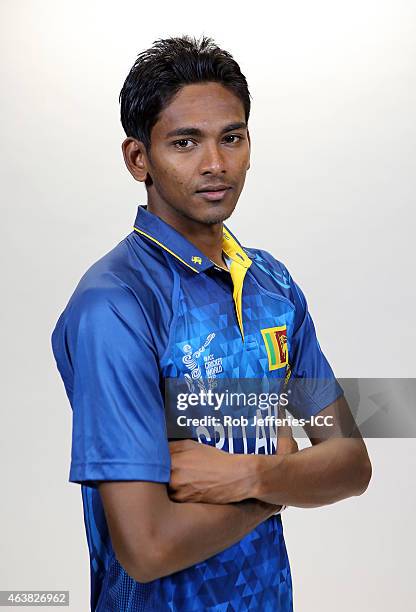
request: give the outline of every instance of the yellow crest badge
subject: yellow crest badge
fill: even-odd
[[[267,352],[269,365],[269,370],[273,370],[282,368],[288,365],[287,329],[285,325],[281,326],[263,329],[261,331]]]
[[[193,256],[191,260],[194,263],[202,264],[202,258],[198,256]]]

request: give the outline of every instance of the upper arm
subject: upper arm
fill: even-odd
[[[345,397],[342,395],[333,402],[324,408],[315,415],[315,421],[314,425],[306,423],[304,428],[313,446],[329,440],[332,445],[336,444],[337,452],[337,457],[344,457],[351,467],[351,470],[361,483],[360,488],[360,494],[365,491],[372,476],[372,467],[365,443],[362,437]],[[320,418],[320,423],[316,423],[316,418]]]
[[[369,461],[366,449],[359,430],[344,395],[344,391],[338,382],[330,365],[320,346],[313,321],[309,311],[307,301],[303,292],[299,286],[289,275],[293,302],[295,306],[295,314],[294,329],[291,343],[290,360],[291,374],[288,387],[291,392],[288,410],[296,417],[305,419],[304,429],[313,446],[331,438],[348,439],[347,445],[350,451],[355,450],[365,463]],[[311,417],[314,417],[314,425],[311,424]]]
[[[297,283],[291,278],[292,298],[295,305],[295,323],[292,341],[292,353],[290,362],[292,371],[290,382],[291,395],[290,406],[295,415],[307,419],[304,428],[313,446],[330,438],[350,438],[350,445],[362,451],[366,449],[344,394],[343,389],[339,384],[329,363],[320,346],[313,321],[309,311],[307,301],[303,292]],[[314,417],[314,424],[309,423],[312,416]]]
[[[290,374],[288,389],[290,390],[289,411],[297,418],[309,419],[333,403],[336,410],[341,405],[345,407],[345,403],[341,399],[343,392],[325,355],[322,350],[318,340],[315,328],[305,296],[295,281],[290,276],[291,295],[295,310],[293,330],[290,340],[289,356]]]
[[[70,400],[73,412],[70,481],[96,487],[97,481],[118,480],[168,482],[170,474],[170,456],[166,431],[163,394],[160,385],[160,371],[157,353],[144,311],[136,297],[127,289],[121,286],[88,290],[76,299],[53,334],[53,348],[59,366],[66,358],[72,369]]]
[[[164,512],[170,509],[166,486],[170,477],[170,456],[168,443],[158,354],[144,308],[135,294],[127,286],[111,286],[90,288],[75,297],[59,321],[52,335],[52,348],[65,383],[73,412],[72,429],[72,448],[69,480],[99,489],[114,551],[120,562],[133,577],[145,580],[159,564],[155,556],[159,555]]]
[[[161,547],[163,542],[162,527],[170,503],[165,484],[144,481],[124,482],[109,481],[99,483],[98,486],[103,505],[112,544],[117,559],[131,577],[141,582],[146,582],[153,579],[155,573],[160,567],[159,559],[162,555]]]
[[[337,399],[314,415],[314,424],[307,422],[304,428],[312,444],[314,445],[334,437],[347,438],[362,441],[361,435],[344,395],[340,395]]]

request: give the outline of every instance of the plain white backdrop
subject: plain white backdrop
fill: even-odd
[[[124,136],[119,119],[118,93],[137,54],[157,38],[183,34],[208,34],[233,54],[247,78],[252,96],[252,113],[249,123],[252,141],[252,164],[236,211],[227,224],[246,246],[265,248],[283,261],[305,292],[322,347],[338,377],[415,377],[416,328],[414,323],[416,96],[416,4],[410,0],[259,2],[118,2],[67,0],[2,0],[0,7],[2,236],[3,263],[1,274],[3,316],[0,454],[2,484],[1,519],[0,589],[70,589],[71,611],[84,612],[89,608],[89,565],[79,485],[68,483],[70,453],[71,411],[50,350],[50,333],[83,272],[131,231],[138,203],[145,203],[145,188],[133,180],[124,165],[120,147]],[[313,510],[291,508],[284,513],[283,522],[293,579],[295,612],[413,611],[416,592],[414,579],[415,440],[367,440],[374,476],[365,495]]]

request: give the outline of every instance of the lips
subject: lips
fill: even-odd
[[[212,201],[217,201],[223,199],[228,192],[231,188],[230,186],[226,185],[208,185],[201,189],[196,192],[196,193],[205,199]]]
[[[221,185],[208,185],[196,191],[199,193],[202,192],[210,192],[223,191],[231,188],[229,187],[231,186],[223,184],[219,184]]]

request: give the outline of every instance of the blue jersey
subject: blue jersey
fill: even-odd
[[[97,612],[131,612],[173,610],[180,612],[260,610],[264,612],[292,612],[292,581],[280,514],[274,515],[227,549],[195,565],[143,585],[129,576],[115,557],[96,481],[111,480],[169,482],[170,464],[163,386],[165,379],[188,379],[190,385],[217,378],[260,378],[264,377],[324,379],[328,382],[315,393],[308,391],[296,410],[296,417],[313,416],[343,393],[319,345],[303,293],[284,265],[266,251],[243,247],[227,227],[223,226],[223,250],[229,259],[229,271],[220,268],[177,231],[144,207],[139,205],[133,231],[83,275],[52,333],[52,349],[73,411],[72,448],[69,481],[80,483],[91,568],[91,610]],[[267,435],[264,441],[249,439],[234,445],[232,429],[225,432],[218,444],[228,452],[275,453],[273,442]]]

